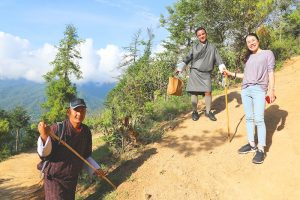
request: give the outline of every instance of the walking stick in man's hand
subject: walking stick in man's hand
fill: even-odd
[[[50,131],[50,136],[55,139],[61,143],[72,152],[86,164],[94,171],[97,176],[103,179],[109,183],[115,190],[116,188],[116,186],[106,177],[104,172],[100,169],[97,169],[92,165],[77,152],[70,146],[64,141],[62,140],[56,135],[51,132]]]
[[[229,118],[228,103],[228,75],[225,73],[223,73],[224,79],[225,95],[225,103],[226,107],[227,123],[227,138],[230,143],[230,133]]]

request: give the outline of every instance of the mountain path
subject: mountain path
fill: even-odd
[[[173,130],[168,131],[160,141],[147,146],[142,164],[122,183],[118,187],[115,193],[116,199],[143,200],[180,200],[184,199],[189,200],[209,199],[214,200],[232,200],[236,199],[251,200],[295,200],[300,199],[300,147],[300,111],[300,105],[297,99],[300,97],[300,55],[286,62],[283,68],[275,74],[276,82],[276,91],[277,100],[272,104],[266,106],[265,118],[267,130],[267,141],[266,158],[263,164],[257,165],[252,163],[253,154],[239,155],[236,150],[247,142],[246,131],[243,107],[240,96],[240,88],[229,89],[228,94],[231,142],[227,141],[227,122],[224,95],[213,97],[213,108],[217,118],[217,122],[212,122],[202,114],[197,122],[193,122],[190,113],[175,120],[180,124]],[[35,165],[40,161],[35,151],[20,154],[0,163],[0,199],[33,199],[40,194],[34,193],[38,190],[39,173]],[[200,111],[204,102],[200,102]]]
[[[300,111],[300,105],[297,99],[300,97],[300,56],[293,58],[286,63],[284,68],[276,73],[276,91],[277,100],[272,104],[266,106],[265,118],[267,130],[267,155],[263,164],[257,165],[252,163],[253,154],[239,155],[236,151],[247,142],[244,113],[240,95],[240,88],[229,89],[228,93],[229,111],[231,142],[227,141],[227,123],[224,94],[213,99],[213,107],[216,113],[217,121],[212,122],[202,114],[197,122],[192,121],[190,114],[180,119],[182,123],[173,131],[169,131],[161,141],[149,146],[157,152],[147,159],[129,179],[118,187],[117,194],[117,199],[123,199],[180,200],[184,199],[189,200],[209,199],[214,200],[254,200],[295,200],[300,199],[300,175],[299,171],[300,167]]]

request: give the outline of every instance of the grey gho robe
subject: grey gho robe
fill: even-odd
[[[189,77],[187,85],[186,91],[192,93],[197,93],[210,92],[212,91],[211,80],[211,73],[213,70],[214,65],[219,65],[223,64],[222,58],[221,57],[216,47],[212,44],[207,41],[205,42],[207,43],[203,44],[199,42],[193,46],[189,53],[183,60],[183,61],[187,66],[191,61],[191,65]]]

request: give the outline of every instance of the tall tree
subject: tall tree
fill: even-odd
[[[120,80],[116,86],[108,95],[106,105],[107,110],[105,112],[107,119],[102,122],[105,126],[105,132],[109,133],[110,131],[112,138],[118,138],[112,142],[119,146],[124,147],[124,141],[128,130],[134,130],[135,124],[145,119],[146,108],[145,104],[154,100],[154,92],[158,86],[154,81],[153,77],[157,76],[153,69],[152,47],[154,35],[151,29],[147,29],[147,34],[148,38],[145,40],[141,39],[138,43],[136,43],[136,37],[133,38],[133,44],[137,44],[136,48],[142,52],[141,56],[136,58],[135,62],[131,63],[120,77]],[[122,140],[121,144],[117,143]],[[112,116],[108,118],[109,114]]]
[[[18,152],[19,150],[19,146],[20,130],[23,128],[27,127],[29,124],[30,117],[27,113],[27,112],[23,107],[17,106],[16,108],[9,112],[9,117],[10,123],[9,123],[13,131],[14,129],[16,133],[15,140],[15,151]]]
[[[152,96],[150,91],[151,85],[150,78],[147,73],[150,69],[151,56],[151,49],[154,36],[151,29],[148,29],[147,32],[148,36],[148,40],[140,40],[136,49],[143,48],[143,53],[141,57],[137,57],[135,62],[132,62],[127,68],[120,78],[120,81],[117,85],[109,94],[107,99],[110,106],[108,107],[114,107],[114,111],[122,118],[126,116],[130,116],[134,117],[142,113],[144,103]],[[136,37],[134,37],[132,42],[136,41]]]
[[[141,33],[141,29],[139,29],[133,36],[131,44],[127,47],[122,48],[126,51],[126,52],[119,66],[121,67],[119,68],[130,66],[128,65],[134,64],[137,60],[139,55],[139,51],[138,47],[139,47],[141,41],[140,38]]]
[[[299,40],[300,40],[300,1],[298,0],[297,4],[295,4],[295,9],[290,12],[292,13],[285,13],[283,17],[284,21],[286,22],[284,28],[286,33]]]
[[[168,6],[167,8],[169,15],[165,16],[161,14],[160,19],[161,26],[165,27],[170,33],[169,41],[165,41],[165,47],[174,51],[179,51],[179,48],[183,47],[187,47],[191,46],[193,39],[194,31],[200,24],[198,17],[201,13],[200,5],[198,0],[180,0],[172,6]]]
[[[9,123],[7,119],[0,119],[0,137],[8,133],[9,129]]]
[[[66,114],[67,104],[70,100],[76,96],[77,92],[76,85],[71,82],[71,78],[80,79],[82,78],[82,73],[79,66],[78,61],[81,57],[80,53],[78,49],[78,45],[83,42],[78,37],[76,29],[73,25],[67,25],[64,33],[65,37],[60,41],[57,54],[53,62],[49,63],[54,66],[53,70],[44,75],[44,79],[46,80],[47,86],[46,90],[47,100],[42,106],[46,111],[43,117],[49,122],[53,122],[63,120]]]
[[[10,140],[9,127],[9,123],[8,119],[0,118],[0,161],[10,155],[9,148],[8,148]]]
[[[170,51],[176,51],[175,48],[179,51],[180,44],[184,46],[180,49],[187,49],[190,47],[194,34],[193,30],[201,25],[205,27],[209,36],[209,40],[216,44],[217,46],[222,47],[231,46],[225,51],[232,50],[235,55],[235,63],[229,63],[240,67],[245,48],[244,37],[250,32],[255,32],[261,25],[269,23],[272,14],[277,7],[288,7],[295,0],[255,0],[251,1],[247,0],[185,0],[180,0],[174,4],[173,7],[167,7],[169,14],[167,17],[161,15],[161,25],[165,27],[170,33],[169,41],[166,43],[165,47]]]
[[[1,110],[0,108],[0,138],[1,138],[0,142],[1,146],[2,146],[1,142],[3,141],[1,137],[2,137],[6,135],[9,131],[9,126],[8,115],[6,111],[5,110]]]
[[[7,157],[8,157],[11,155],[10,146],[12,140],[13,142],[13,139],[9,133],[10,128],[8,112],[4,110],[0,109],[0,161],[1,161]]]

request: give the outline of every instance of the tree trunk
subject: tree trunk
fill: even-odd
[[[19,129],[17,129],[16,132],[16,143],[15,147],[16,145],[16,150],[15,148],[16,152],[18,152],[19,138]]]

